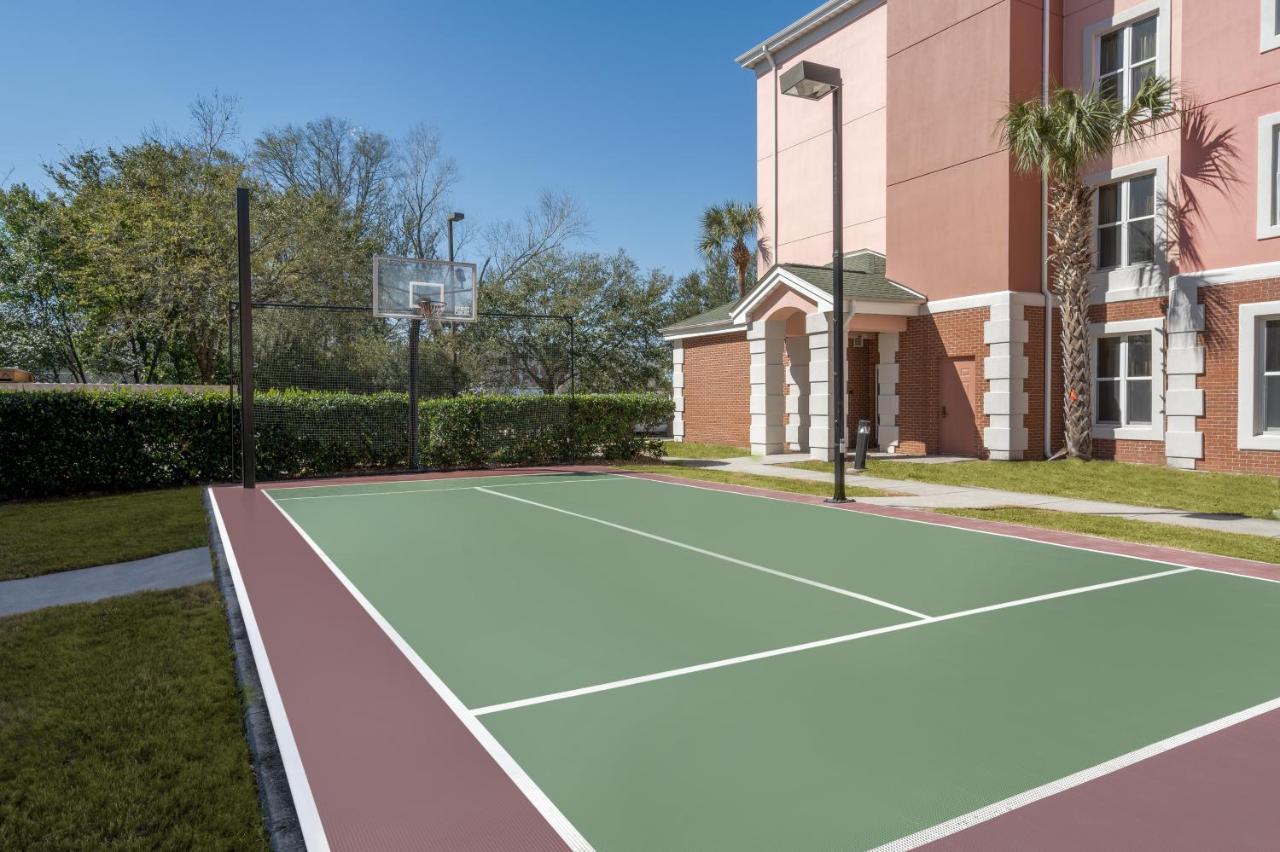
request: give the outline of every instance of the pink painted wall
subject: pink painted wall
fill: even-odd
[[[935,300],[1008,289],[1035,290],[1039,288],[1038,183],[1034,178],[1014,175],[1007,154],[999,143],[997,121],[1011,98],[1034,96],[1039,90],[1041,10],[1039,2],[1008,0],[993,5],[975,0],[897,0],[891,5],[888,32],[888,90],[887,251],[889,276]]]
[[[1261,3],[1257,0],[1175,1],[1182,13],[1181,74],[1189,94],[1203,106],[1190,115],[1180,139],[1183,195],[1195,201],[1194,212],[1184,215],[1182,260],[1185,271],[1280,261],[1280,238],[1257,239],[1258,143],[1257,125],[1259,117],[1280,111],[1280,49],[1260,52]]]
[[[765,298],[750,313],[750,321],[774,319],[783,316],[787,316],[797,311],[803,315],[817,312],[817,304],[787,287],[781,287],[776,289]]]
[[[778,55],[778,75],[799,60],[808,60],[841,68],[844,85],[843,115],[844,245],[847,252],[864,248],[885,251],[886,83],[886,29],[890,7],[884,5],[847,14],[843,26],[825,28]],[[772,240],[777,228],[776,261],[824,264],[831,261],[831,106],[829,100],[815,102],[775,95],[777,80],[767,61],[757,67],[757,202],[765,213],[768,237]],[[774,198],[774,100],[778,109],[778,198]]]

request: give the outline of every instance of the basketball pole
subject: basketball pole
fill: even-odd
[[[413,318],[410,322],[409,339],[409,377],[408,381],[409,407],[409,461],[410,469],[416,472],[419,468],[419,458],[418,433],[419,429],[418,394],[418,356],[421,320]]]
[[[241,414],[240,418],[242,483],[245,488],[253,489],[256,482],[256,449],[254,429],[254,400],[253,315],[250,241],[249,190],[240,186],[236,191],[236,202],[240,328]]]

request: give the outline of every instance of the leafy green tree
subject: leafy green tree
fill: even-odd
[[[590,253],[574,253],[558,249],[539,255],[502,283],[484,286],[481,297],[485,310],[521,314],[543,314],[575,317],[573,349],[576,358],[577,390],[594,392],[636,390],[660,386],[666,379],[668,354],[659,332],[665,317],[663,298],[672,283],[670,277],[656,270],[645,274],[624,251],[608,256]],[[481,319],[466,333],[468,381],[473,386],[535,389],[548,394],[566,391],[570,381],[570,327],[566,321],[554,319]]]
[[[1086,460],[1092,456],[1088,313],[1090,293],[1089,276],[1095,262],[1091,245],[1094,188],[1085,185],[1081,174],[1089,162],[1121,146],[1153,134],[1174,116],[1175,86],[1165,77],[1148,77],[1128,105],[1098,90],[1083,93],[1060,87],[1044,103],[1038,98],[1010,104],[999,124],[1004,143],[1010,148],[1015,168],[1023,173],[1038,173],[1049,180],[1049,259],[1053,276],[1052,288],[1060,303],[1066,454]]]
[[[41,378],[59,380],[65,375],[78,382],[87,381],[83,354],[87,308],[75,283],[75,271],[82,261],[73,244],[65,238],[65,211],[55,198],[42,198],[23,184],[0,190],[0,362],[30,369]]]
[[[763,214],[758,206],[731,201],[721,205],[710,206],[703,214],[698,244],[699,251],[710,261],[726,255],[733,264],[737,277],[738,298],[746,295],[748,274],[757,255],[763,263],[768,264],[772,261],[771,249],[766,238],[759,233],[765,224]]]
[[[729,270],[729,264],[722,254],[708,261],[703,269],[688,273],[675,281],[667,298],[667,323],[675,323],[737,299],[738,292],[733,274]],[[747,277],[747,290],[755,284],[754,269],[749,269]]]

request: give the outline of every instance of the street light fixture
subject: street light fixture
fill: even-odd
[[[833,419],[834,491],[828,502],[838,503],[848,502],[845,489],[845,470],[847,439],[847,429],[845,409],[845,336],[842,233],[843,227],[842,190],[841,77],[839,69],[801,60],[782,74],[779,82],[781,94],[817,101],[832,94],[833,175],[832,252],[833,338],[831,342],[832,361],[831,413]]]
[[[465,219],[465,214],[461,212],[453,212],[447,218],[448,242],[448,259],[451,263],[455,260],[454,253],[454,223]]]

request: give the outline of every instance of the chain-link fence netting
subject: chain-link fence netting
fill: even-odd
[[[257,479],[272,480],[342,474],[574,461],[579,444],[573,318],[483,313],[474,322],[438,325],[418,323],[416,346],[414,321],[373,317],[368,307],[260,303],[253,306],[254,422]],[[240,306],[232,304],[228,318],[232,362],[231,394],[239,396]],[[242,475],[238,435],[230,439],[238,475]],[[418,399],[416,424],[410,398]]]

